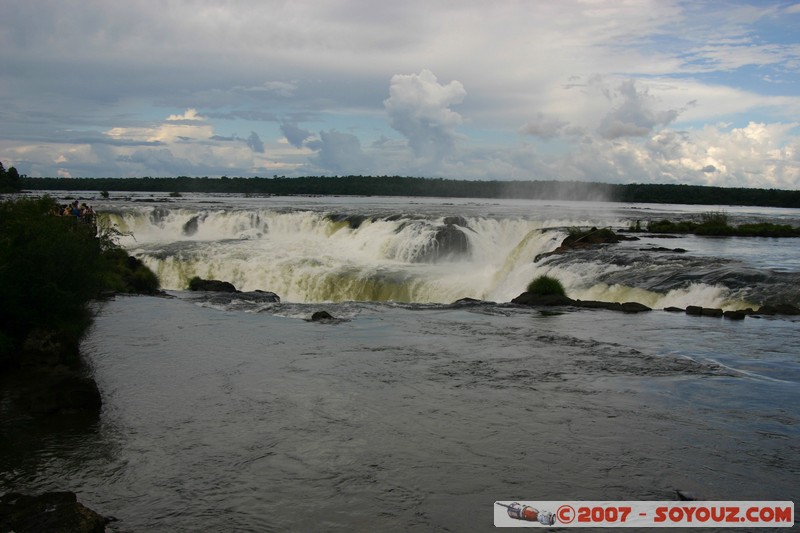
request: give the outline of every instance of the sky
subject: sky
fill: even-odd
[[[678,183],[738,187],[800,189],[800,1],[557,0],[405,0],[397,3],[360,0],[96,0],[0,0],[0,162],[28,175],[62,177],[392,175],[491,180],[570,180],[612,183]]]

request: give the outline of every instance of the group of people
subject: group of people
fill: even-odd
[[[58,214],[62,216],[71,216],[76,218],[76,220],[94,226],[96,221],[96,214],[92,207],[86,204],[85,202],[79,205],[79,201],[76,200],[70,204],[65,204],[61,205]]]

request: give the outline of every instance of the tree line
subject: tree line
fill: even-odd
[[[122,178],[32,178],[24,176],[18,179],[23,189],[32,190],[81,190],[155,192],[196,192],[289,195],[423,196],[436,197],[536,199],[590,201],[615,201],[633,203],[656,203],[722,205],[743,205],[800,208],[800,190],[791,190],[717,187],[694,185],[660,184],[608,184],[604,183],[548,180],[542,181],[482,181],[392,176],[323,176],[255,178],[229,177],[216,178],[180,176],[173,178],[160,177]]]

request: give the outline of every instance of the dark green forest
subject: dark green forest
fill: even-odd
[[[800,191],[771,189],[731,188],[691,185],[653,184],[613,184],[566,181],[478,181],[392,176],[294,177],[251,178],[229,177],[216,178],[180,176],[176,178],[19,178],[23,188],[29,190],[108,191],[199,192],[284,195],[351,195],[539,199],[588,201],[614,201],[636,203],[659,203],[721,205],[745,205],[800,208]]]
[[[0,193],[5,193],[16,192],[22,189],[22,178],[18,173],[15,167],[10,167],[7,171],[0,162]]]

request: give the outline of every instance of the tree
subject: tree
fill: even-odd
[[[14,166],[10,167],[7,171],[0,162],[0,193],[19,192],[22,188],[22,179]]]

